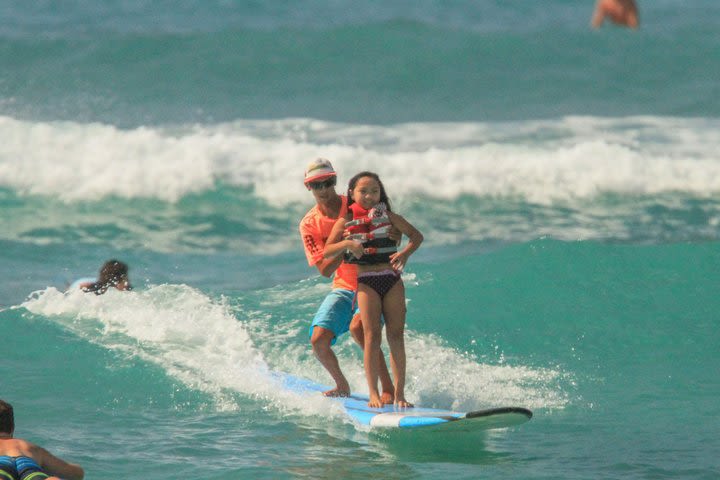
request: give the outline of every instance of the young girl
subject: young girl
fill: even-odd
[[[420,245],[423,240],[422,234],[401,216],[391,211],[389,201],[383,185],[377,174],[365,171],[354,176],[349,182],[348,195],[348,214],[338,219],[327,241],[324,253],[326,258],[332,258],[347,251],[345,262],[358,263],[358,288],[357,297],[364,333],[364,366],[369,389],[369,407],[382,407],[382,401],[378,390],[379,354],[382,336],[380,319],[382,314],[385,321],[387,339],[390,350],[391,367],[395,381],[395,405],[402,407],[413,407],[404,397],[406,361],[404,342],[404,331],[406,310],[404,286],[400,274],[409,257]],[[388,231],[392,225],[409,238],[407,245],[399,251],[395,242],[387,237]],[[346,229],[350,232],[343,240],[343,234]]]

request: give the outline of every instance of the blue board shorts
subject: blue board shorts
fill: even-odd
[[[7,480],[41,480],[49,478],[49,475],[45,473],[34,459],[29,457],[23,456],[13,457],[4,455],[0,457],[0,479]]]
[[[331,345],[335,344],[337,337],[348,331],[352,318],[359,310],[355,301],[355,291],[344,289],[333,289],[325,298],[321,304],[313,320],[309,330],[309,336],[312,337],[313,331],[315,326],[319,326],[333,332],[335,337],[331,340]]]

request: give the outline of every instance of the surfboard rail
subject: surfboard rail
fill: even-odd
[[[375,408],[367,406],[368,396],[354,394],[346,397],[332,397],[332,400],[342,404],[347,415],[358,424],[368,426],[374,429],[411,429],[424,428],[430,430],[442,429],[447,430],[470,431],[506,428],[528,422],[534,414],[528,408],[514,406],[500,407],[464,412],[419,406],[403,408],[392,405]],[[326,386],[282,372],[273,372],[285,388],[301,393],[319,393],[331,389]]]

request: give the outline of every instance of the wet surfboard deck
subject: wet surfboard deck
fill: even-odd
[[[524,423],[532,419],[532,413],[528,408],[510,406],[463,412],[418,406],[407,408],[399,408],[393,405],[386,405],[381,408],[372,408],[367,405],[368,396],[354,394],[348,397],[334,397],[333,400],[341,403],[348,416],[359,424],[369,426],[374,429],[386,429],[390,428],[434,430],[449,431],[475,431],[506,428]],[[316,395],[330,389],[330,387],[284,373],[277,373],[278,378],[285,388],[299,393]]]

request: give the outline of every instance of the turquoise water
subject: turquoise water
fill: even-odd
[[[490,2],[355,2],[353,10],[337,2],[242,4],[235,2],[78,2],[22,3],[0,6],[0,327],[5,351],[0,366],[0,397],[15,404],[18,434],[86,467],[87,478],[429,478],[718,478],[719,367],[720,205],[719,5],[708,0],[685,4],[669,0],[641,3],[641,30],[587,29],[593,2],[547,1],[537,5]],[[520,427],[468,437],[378,436],[348,422],[334,404],[322,398],[303,398],[277,387],[267,372],[278,369],[325,383],[330,381],[310,352],[306,329],[329,284],[306,265],[296,225],[313,200],[300,181],[305,163],[316,156],[331,158],[342,186],[360,168],[379,172],[397,209],[426,235],[405,273],[408,301],[408,397],[425,405],[466,410],[513,404],[534,410],[534,419]],[[129,262],[136,291],[95,296],[61,293],[72,279],[91,275],[111,256]],[[335,347],[354,390],[365,391],[361,353],[346,336]]]

